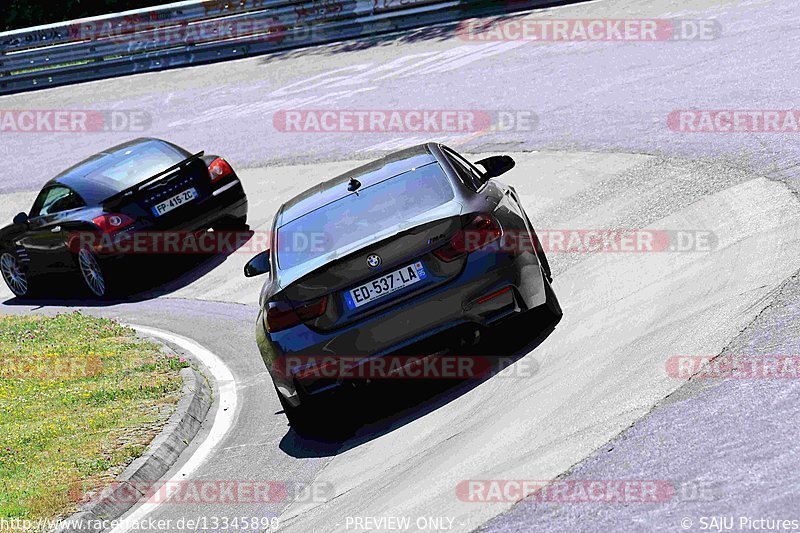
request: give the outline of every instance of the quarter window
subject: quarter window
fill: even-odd
[[[30,214],[31,217],[43,216],[81,207],[85,204],[78,194],[67,187],[61,186],[53,186],[45,189],[40,193],[35,202]]]

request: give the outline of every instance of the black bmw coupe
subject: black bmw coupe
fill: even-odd
[[[0,268],[4,280],[14,295],[20,298],[42,294],[46,278],[53,274],[75,273],[90,296],[101,297],[108,295],[113,287],[113,271],[123,258],[130,256],[115,244],[143,234],[195,234],[211,228],[231,230],[246,228],[248,202],[239,178],[226,160],[203,152],[193,154],[167,141],[149,138],[140,138],[103,151],[66,170],[45,184],[29,212],[16,214],[12,224],[0,230]]]

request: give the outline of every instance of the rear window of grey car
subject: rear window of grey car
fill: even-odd
[[[277,234],[277,255],[279,269],[289,269],[402,223],[447,203],[454,198],[454,192],[448,178],[438,163],[432,163],[416,169],[359,189],[357,194],[351,194],[304,215],[279,228]]]

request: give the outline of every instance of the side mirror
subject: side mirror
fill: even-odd
[[[485,175],[487,179],[499,176],[514,168],[516,163],[510,156],[505,155],[501,156],[495,156],[484,159],[477,162],[480,165],[486,170]]]
[[[13,224],[22,225],[24,225],[28,223],[29,218],[27,214],[23,212],[21,212],[16,215],[13,219]]]
[[[254,257],[244,266],[244,273],[245,277],[253,277],[268,273],[271,269],[270,264],[270,250],[265,250]]]

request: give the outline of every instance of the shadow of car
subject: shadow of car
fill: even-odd
[[[102,298],[87,298],[74,273],[62,273],[51,276],[43,290],[48,296],[22,298],[13,297],[5,301],[3,305],[87,307],[102,307],[148,300],[173,293],[193,283],[213,271],[227,260],[228,256],[236,252],[253,233],[253,231],[237,231],[237,245],[229,249],[207,254],[194,253],[190,254],[155,257],[147,256],[129,260],[117,274],[125,278],[126,284],[120,284],[115,295]],[[147,276],[142,276],[140,272],[148,272]]]
[[[492,366],[480,375],[452,379],[384,380],[334,398],[328,403],[325,415],[319,417],[313,431],[298,432],[291,427],[278,446],[284,453],[297,458],[331,457],[380,437],[446,406],[465,394],[493,379],[534,379],[538,375],[539,365],[535,357],[537,348],[548,338],[560,321],[560,317],[543,318],[538,327],[531,327],[531,322],[523,317],[517,317],[490,331],[477,343],[468,350],[450,350],[460,357],[486,357]],[[497,374],[509,368],[502,376]],[[284,414],[279,411],[276,416]]]

